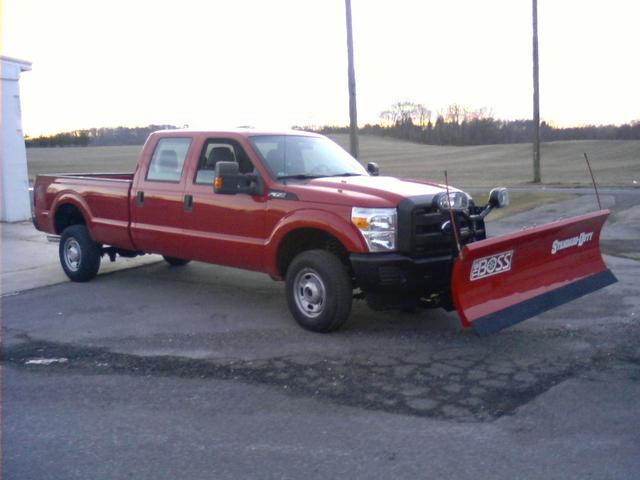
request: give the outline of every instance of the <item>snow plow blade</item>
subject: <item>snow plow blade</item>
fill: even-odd
[[[616,278],[606,265],[601,254],[599,240],[602,227],[609,214],[609,209],[595,212],[554,222],[514,233],[471,243],[464,247],[460,256],[454,263],[452,279],[453,300],[464,327],[472,327],[480,337],[493,333],[616,282]]]

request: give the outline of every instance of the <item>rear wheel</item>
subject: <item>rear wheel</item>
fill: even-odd
[[[97,274],[100,266],[101,252],[100,245],[93,241],[86,226],[79,224],[65,228],[61,236],[59,250],[60,262],[65,273],[72,281],[79,282],[86,282],[94,278]]]
[[[286,292],[289,309],[296,320],[303,328],[318,332],[329,332],[338,329],[347,319],[350,313],[353,294],[351,280],[344,265],[335,255],[323,250],[309,250],[296,256],[287,270],[286,281]]]
[[[187,260],[169,256],[163,256],[164,260],[169,264],[172,266],[183,266],[190,262],[190,260]]]

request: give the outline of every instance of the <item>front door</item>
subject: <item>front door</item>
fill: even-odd
[[[255,170],[253,164],[240,144],[234,140],[222,138],[210,138],[204,142],[199,162],[189,175],[186,185],[185,197],[190,197],[191,209],[185,213],[184,228],[188,258],[218,264],[260,271],[263,267],[263,256],[265,237],[265,221],[266,195],[254,196],[241,193],[233,195],[219,194],[214,193],[213,186],[215,164],[219,161],[234,161],[239,163],[240,173],[248,173]]]

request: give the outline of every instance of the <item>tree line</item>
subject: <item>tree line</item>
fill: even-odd
[[[394,103],[388,110],[381,112],[379,124],[368,124],[359,129],[361,133],[392,137],[426,144],[459,146],[516,143],[531,143],[533,136],[534,121],[528,119],[512,120],[502,120],[494,118],[493,112],[488,109],[472,109],[456,104],[449,105],[446,109],[435,112],[421,104],[408,101]],[[142,145],[150,133],[163,129],[177,129],[175,125],[149,125],[144,127],[136,127],[94,128],[60,133],[48,136],[25,137],[26,147],[105,146],[130,145]],[[556,127],[543,122],[540,127],[541,141],[580,140],[640,140],[640,119],[623,125],[593,125],[564,128]],[[292,128],[296,129],[317,131],[323,133],[349,133],[349,126],[307,126]]]
[[[27,147],[56,147],[79,146],[110,146],[133,145],[143,145],[150,133],[158,130],[179,128],[173,125],[149,125],[144,127],[117,127],[111,128],[107,127],[86,129],[60,133],[54,135],[34,137],[25,136],[25,143]]]
[[[435,112],[421,104],[408,101],[394,103],[390,109],[381,112],[379,124],[368,124],[359,130],[363,133],[392,137],[420,143],[436,145],[452,145],[456,146],[519,143],[528,143],[532,141],[534,125],[533,121],[525,119],[515,120],[502,120],[494,118],[493,112],[488,109],[470,109],[458,104],[449,105],[445,110]],[[542,141],[577,140],[640,140],[640,119],[624,125],[592,125],[566,128],[556,127],[541,121],[540,129]],[[325,126],[315,129],[324,133],[349,133],[348,127],[334,126]]]

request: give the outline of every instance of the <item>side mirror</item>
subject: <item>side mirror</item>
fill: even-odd
[[[501,208],[509,206],[509,196],[507,188],[495,188],[490,191],[489,198],[489,205],[493,208]]]
[[[373,162],[369,162],[366,167],[369,174],[373,176],[378,176],[379,174],[379,167],[377,163]]]
[[[262,182],[260,176],[256,173],[249,173],[243,174],[239,172],[239,164],[231,161],[220,161],[216,163],[214,178],[214,192],[221,194],[231,194],[246,193],[252,195],[261,195],[263,192]]]
[[[214,192],[221,194],[235,194],[239,193],[239,166],[236,162],[224,161],[220,161],[215,164],[214,187]]]

